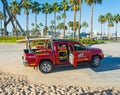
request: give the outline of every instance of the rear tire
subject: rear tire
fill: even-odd
[[[42,61],[39,66],[39,70],[43,73],[50,73],[52,71],[53,67],[51,62],[49,61]]]
[[[100,65],[101,59],[99,56],[93,56],[92,61],[91,59],[90,66],[93,67],[98,67]]]

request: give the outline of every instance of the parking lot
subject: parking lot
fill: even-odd
[[[62,85],[60,84],[67,85],[88,86],[119,86],[120,84],[120,51],[119,46],[120,48],[120,42],[115,43],[111,42],[113,43],[109,43],[94,45],[90,47],[95,47],[100,48],[103,50],[105,57],[102,61],[100,66],[96,68],[91,68],[88,66],[78,66],[77,68],[71,67],[73,66],[59,67],[54,69],[52,73],[47,74],[43,74],[37,70],[33,70],[33,68],[25,67],[23,66],[21,58],[23,53],[23,48],[26,46],[23,44],[0,44],[0,70],[11,73],[20,75],[24,75],[27,76],[28,80],[29,80],[32,82],[38,83],[49,84]]]

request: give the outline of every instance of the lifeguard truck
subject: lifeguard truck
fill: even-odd
[[[73,65],[75,67],[79,64],[81,64],[88,63],[90,66],[95,67],[99,66],[101,61],[104,57],[102,50],[97,48],[88,48],[86,47],[82,44],[76,41],[72,41],[64,39],[48,39],[43,43],[46,45],[38,45],[33,48],[29,49],[24,49],[24,54],[22,58],[24,64],[30,67],[39,67],[39,70],[44,73],[48,73],[52,71],[53,67],[55,67],[63,65]]]

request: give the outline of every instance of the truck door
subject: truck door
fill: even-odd
[[[73,44],[74,50],[74,55],[76,59],[76,64],[79,63],[83,62],[87,62],[89,59],[88,60],[89,56],[89,55],[86,49],[83,45],[76,43],[78,44]]]
[[[61,62],[58,64],[66,64],[68,61],[68,44],[64,43],[60,42],[62,43],[59,43],[57,47],[58,49],[57,48],[59,62]]]
[[[76,57],[74,55],[75,53],[73,48],[72,45],[69,45],[69,63],[72,64],[75,68],[77,64],[76,61]]]

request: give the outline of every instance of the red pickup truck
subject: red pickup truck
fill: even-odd
[[[39,70],[44,73],[48,73],[52,71],[53,67],[70,64],[74,66],[75,68],[78,64],[85,63],[89,63],[90,66],[95,67],[99,66],[101,59],[105,58],[104,57],[102,50],[97,48],[88,48],[83,45],[80,43],[76,41],[71,41],[64,39],[51,39],[47,42],[46,46],[36,46],[36,48],[32,49],[24,49],[24,56],[22,57],[23,61],[24,64],[30,67],[39,67]]]

